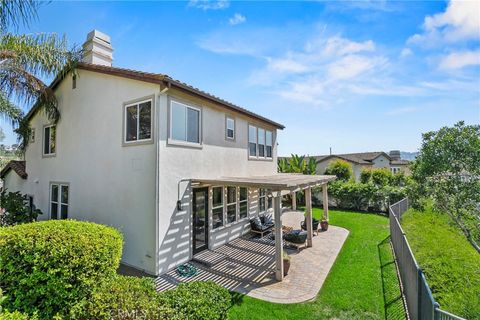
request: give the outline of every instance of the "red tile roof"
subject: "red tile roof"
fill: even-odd
[[[28,175],[26,172],[26,163],[27,162],[23,161],[11,160],[0,172],[0,178],[4,178],[7,173],[11,170],[15,171],[22,179],[27,179]]]

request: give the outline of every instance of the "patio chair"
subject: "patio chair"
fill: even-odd
[[[256,217],[252,219],[250,219],[251,232],[252,232],[260,234],[261,239],[263,237],[265,233],[267,233],[271,231],[274,225],[272,221],[266,220],[264,216],[263,222],[261,218],[262,217]]]
[[[294,230],[290,232],[285,234],[284,234],[283,238],[286,243],[297,248],[298,252],[299,251],[301,246],[306,247],[307,233],[307,232],[300,230]]]
[[[314,218],[312,218],[312,231],[318,235],[318,228],[320,224],[320,221]],[[305,217],[305,220],[301,222],[301,229],[306,231],[307,229],[306,221],[307,222],[306,218]]]

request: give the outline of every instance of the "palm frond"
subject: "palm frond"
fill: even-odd
[[[28,25],[30,21],[37,18],[37,10],[41,3],[33,0],[0,0],[0,28],[3,33],[10,26],[16,28],[23,24],[24,25]]]
[[[23,117],[23,113],[21,109],[17,106],[10,102],[8,98],[0,91],[0,115],[7,119],[11,120],[13,124],[18,124]]]
[[[67,46],[67,42],[65,37],[60,37],[55,34],[36,34],[22,35],[4,34],[0,40],[0,60],[8,59],[15,61],[15,64],[21,65],[27,71],[42,76],[46,76],[59,73],[70,61],[77,61],[80,59],[81,51],[76,49],[69,50]]]
[[[23,100],[28,103],[35,101],[44,107],[48,117],[51,119],[57,120],[59,116],[56,98],[52,90],[39,79],[30,73],[24,70],[20,67],[12,63],[3,63],[0,68],[0,88],[2,95],[8,99],[13,96]]]

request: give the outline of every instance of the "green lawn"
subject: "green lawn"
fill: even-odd
[[[379,215],[352,212],[330,211],[330,223],[348,229],[350,233],[316,300],[308,303],[288,305],[270,303],[244,296],[236,295],[237,302],[230,311],[228,319],[374,319],[404,319],[403,306],[400,297],[400,293],[391,251],[388,241],[389,232],[387,218]],[[320,217],[323,212],[315,207],[313,213],[316,218]]]
[[[419,264],[423,269],[428,283],[436,300],[440,305],[442,309],[464,317],[470,320],[475,319],[480,319],[480,256],[467,240],[458,228],[453,225],[448,215],[434,212],[430,208],[422,212],[410,210],[402,217],[402,224],[408,240]]]

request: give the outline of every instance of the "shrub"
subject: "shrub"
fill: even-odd
[[[164,292],[161,296],[163,301],[178,312],[181,319],[208,320],[221,320],[227,318],[227,311],[231,304],[231,297],[228,290],[210,281],[205,282],[195,282],[180,284],[176,289]]]
[[[8,192],[5,190],[0,193],[0,226],[10,226],[23,223],[31,222],[35,221],[42,212],[34,207],[30,207],[27,195],[23,195],[18,192]],[[1,212],[2,208],[4,212]]]
[[[5,307],[31,314],[37,311],[40,318],[45,319],[50,319],[57,314],[64,315],[78,302],[90,295],[95,286],[105,278],[112,276],[116,271],[120,260],[122,248],[122,237],[120,233],[111,227],[86,222],[52,220],[47,222],[38,222],[8,227],[0,228],[0,286],[5,289],[7,296]]]
[[[371,182],[375,185],[380,187],[389,186],[393,179],[393,175],[389,169],[385,168],[376,168],[371,170]]]
[[[369,182],[370,182],[372,174],[372,169],[368,168],[363,168],[361,171],[360,178],[360,182],[365,184]]]
[[[21,313],[17,311],[11,312],[7,310],[3,310],[2,305],[6,298],[7,297],[3,296],[3,292],[0,288],[0,320],[36,320],[37,318],[36,316],[30,317],[28,315]]]
[[[346,181],[350,180],[353,174],[353,171],[351,165],[346,161],[339,159],[329,163],[329,164],[325,171],[325,174],[330,175],[336,175],[339,180]]]
[[[94,290],[93,294],[83,303],[75,307],[72,311],[70,315],[72,319],[93,320],[113,320],[120,319],[124,320],[135,319],[180,319],[175,316],[175,311],[162,302],[159,293],[156,291],[153,280],[148,278],[127,277],[118,275],[111,277]]]

